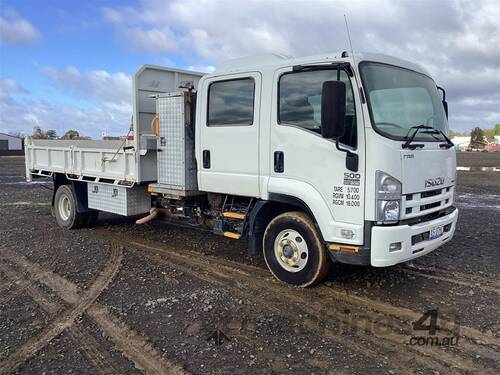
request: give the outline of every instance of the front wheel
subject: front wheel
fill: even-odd
[[[312,285],[321,281],[326,275],[329,269],[330,261],[324,247],[317,229],[309,216],[302,212],[286,212],[273,219],[268,225],[264,234],[263,242],[264,256],[267,265],[273,275],[278,279],[285,282],[305,287]]]
[[[86,213],[82,213],[77,211],[76,203],[71,185],[62,185],[57,189],[54,201],[54,209],[56,220],[59,226],[66,229],[75,229],[84,226],[88,218]]]

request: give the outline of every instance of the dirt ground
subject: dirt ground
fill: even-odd
[[[132,220],[103,214],[94,228],[71,231],[60,230],[50,212],[51,185],[42,183],[28,184],[24,182],[24,159],[20,157],[0,157],[0,373],[42,374],[131,374],[138,373],[193,374],[372,373],[389,374],[500,373],[500,172],[479,167],[500,167],[500,153],[463,153],[458,156],[459,165],[472,169],[458,171],[460,219],[455,238],[443,247],[410,263],[382,269],[335,264],[325,283],[313,288],[301,289],[278,283],[269,274],[262,258],[248,258],[245,243],[218,237],[211,234],[158,221],[137,227]]]

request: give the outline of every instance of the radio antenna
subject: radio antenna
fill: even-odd
[[[344,14],[345,25],[346,27],[348,39],[351,51],[351,54],[354,62],[354,55],[352,43],[351,39],[350,32],[347,19],[347,16]]]

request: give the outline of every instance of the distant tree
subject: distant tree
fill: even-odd
[[[57,138],[56,131],[54,130],[47,130],[45,133],[48,139],[55,139]]]
[[[60,138],[63,139],[73,140],[76,139],[80,139],[80,135],[78,131],[74,130],[69,130]]]
[[[35,139],[46,139],[48,138],[45,132],[38,126],[37,126],[33,128],[32,138]]]
[[[466,131],[462,131],[462,132],[455,130],[451,129],[450,132],[450,136],[453,137],[465,137],[470,135],[470,133]]]
[[[484,135],[487,142],[490,143],[495,142],[495,129],[486,129],[484,130],[483,131]]]
[[[485,139],[484,133],[482,129],[478,127],[477,127],[472,130],[471,134],[471,138],[470,145],[472,148],[481,149],[484,147]]]
[[[500,124],[496,124],[494,129],[495,133],[495,135],[500,136]]]

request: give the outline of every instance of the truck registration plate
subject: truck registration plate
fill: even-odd
[[[429,240],[433,240],[438,238],[442,236],[444,231],[444,227],[442,226],[438,226],[433,228],[430,230]]]

